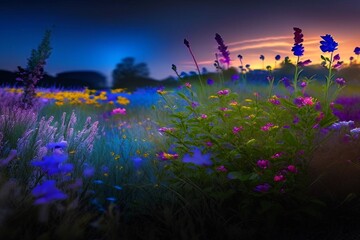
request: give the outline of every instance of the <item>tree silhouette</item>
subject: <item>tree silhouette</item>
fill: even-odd
[[[117,87],[121,81],[134,79],[137,78],[145,78],[149,77],[150,72],[148,67],[146,63],[139,63],[135,64],[135,59],[132,57],[127,57],[121,60],[123,61],[117,65],[112,74],[113,82],[113,87],[117,89]]]

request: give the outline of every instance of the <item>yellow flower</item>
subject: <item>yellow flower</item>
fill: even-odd
[[[246,110],[251,110],[251,107],[246,106],[242,106],[241,109]]]
[[[212,95],[211,96],[210,94],[209,99],[218,98],[218,96]]]
[[[60,106],[64,105],[64,102],[60,102],[58,101],[54,103],[58,106]]]
[[[252,102],[252,99],[245,99],[246,102]]]

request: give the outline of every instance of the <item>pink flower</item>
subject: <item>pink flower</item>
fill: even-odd
[[[267,160],[258,160],[257,162],[257,166],[263,169],[265,169],[269,167],[269,161]]]
[[[293,165],[288,165],[287,169],[288,171],[293,173],[297,173],[297,168]]]
[[[311,97],[306,97],[303,99],[303,103],[308,106],[313,106],[314,104],[314,99]]]
[[[227,172],[228,170],[225,166],[221,165],[222,166],[218,166],[216,169],[217,171],[222,172]]]
[[[209,142],[206,142],[206,146],[211,147],[213,146],[213,143],[211,141],[207,141]]]
[[[204,119],[208,118],[207,117],[207,115],[205,114],[201,114],[201,118]]]
[[[277,182],[281,182],[286,180],[284,176],[281,174],[279,175],[275,175],[274,177],[274,181]]]
[[[270,123],[268,123],[260,128],[262,129],[260,130],[265,131],[269,131],[272,126],[273,128],[274,124]]]
[[[225,89],[226,90],[221,90],[216,93],[219,95],[228,95],[229,94],[229,90]]]
[[[172,128],[162,127],[157,130],[160,132],[164,132],[162,133],[168,132],[172,132],[176,129]]]
[[[282,153],[280,152],[278,153],[276,153],[272,156],[271,157],[272,159],[276,159],[280,157],[281,157]]]
[[[113,109],[111,112],[111,114],[115,115],[118,114],[125,115],[126,113],[126,109],[124,108],[115,108],[117,109]]]
[[[236,127],[235,125],[235,128],[234,126],[232,131],[235,135],[236,134],[244,129],[243,128],[242,126]]]
[[[185,87],[190,88],[191,88],[191,85],[188,81],[186,84],[185,82]]]

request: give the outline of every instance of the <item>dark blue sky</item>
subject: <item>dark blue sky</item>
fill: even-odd
[[[229,0],[215,1],[167,1],[163,5],[163,1],[67,0],[40,0],[32,1],[0,0],[0,69],[15,70],[18,65],[25,66],[32,49],[38,46],[46,29],[52,29],[52,42],[53,51],[45,70],[54,76],[58,72],[74,70],[97,70],[109,78],[116,64],[128,56],[133,56],[138,62],[147,62],[152,77],[162,79],[173,74],[171,64],[175,63],[180,71],[188,71],[196,69],[187,50],[183,43],[183,38],[188,39],[201,67],[206,67],[213,72],[212,64],[217,45],[214,38],[218,32],[229,46],[234,67],[239,65],[237,55],[242,53],[245,62],[255,68],[260,66],[259,54],[265,55],[265,63],[272,65],[276,54],[291,56],[291,49],[294,26],[302,28],[305,38],[305,59],[310,58],[315,62],[321,61],[319,47],[320,35],[332,34],[339,43],[339,53],[348,59],[355,47],[360,45],[360,30],[358,26],[360,7],[360,1],[342,0],[333,5],[330,1],[320,0],[288,1],[272,0],[233,1]]]

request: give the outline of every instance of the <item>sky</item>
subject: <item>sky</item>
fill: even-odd
[[[319,63],[321,52],[319,47],[320,37],[330,33],[339,44],[337,52],[346,63],[351,55],[355,57],[353,49],[360,45],[360,31],[359,24],[360,0],[342,0],[335,4],[330,1],[322,0],[283,1],[277,0],[257,0],[245,1],[235,0],[208,1],[184,0],[178,1],[108,0],[0,0],[0,69],[15,71],[19,65],[25,67],[32,50],[38,46],[46,29],[52,30],[51,41],[52,53],[44,70],[51,75],[66,71],[89,70],[101,72],[110,82],[112,72],[124,57],[134,57],[136,62],[144,62],[148,65],[151,78],[160,79],[175,75],[171,68],[172,63],[176,65],[179,72],[187,72],[196,70],[190,54],[183,42],[185,37],[189,42],[200,68],[205,67],[210,71],[216,71],[213,65],[217,51],[216,33],[221,35],[230,52],[231,65],[236,67],[240,65],[237,55],[242,54],[244,64],[250,64],[253,69],[262,68],[262,63],[258,56],[265,55],[264,65],[275,65],[275,55],[280,54],[282,59],[287,56],[294,60],[291,50],[293,43],[293,26],[303,29],[305,53],[301,60],[311,59],[315,63]]]

